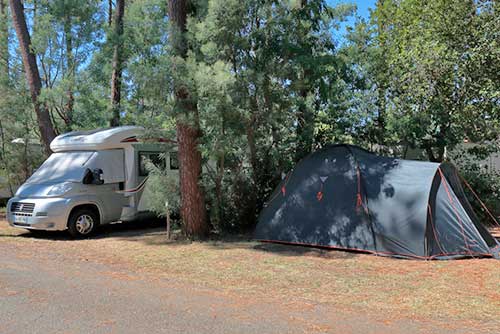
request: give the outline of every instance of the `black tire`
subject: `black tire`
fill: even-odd
[[[68,231],[71,236],[75,238],[82,238],[87,237],[93,234],[99,224],[99,217],[95,211],[88,209],[83,208],[73,211],[68,220]]]

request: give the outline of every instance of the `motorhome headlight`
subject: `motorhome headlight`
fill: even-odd
[[[63,183],[57,184],[51,187],[47,194],[47,195],[52,196],[60,196],[71,190],[72,186],[73,185],[69,182],[67,182]]]

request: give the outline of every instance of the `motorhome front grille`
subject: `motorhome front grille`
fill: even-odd
[[[11,205],[10,210],[12,213],[17,214],[17,213],[24,214],[32,214],[34,210],[35,204],[33,203],[17,202],[13,202]]]

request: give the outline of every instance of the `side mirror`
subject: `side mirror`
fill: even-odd
[[[104,181],[102,178],[102,173],[103,173],[102,169],[95,169],[91,171],[91,170],[87,168],[84,175],[82,182],[84,184],[89,184],[100,185],[104,183]]]
[[[102,176],[103,173],[102,169],[95,169],[92,171],[93,177],[93,184],[100,185],[104,184],[104,179],[103,181]]]
[[[82,181],[83,184],[92,184],[93,175],[91,170],[87,168],[85,171]]]

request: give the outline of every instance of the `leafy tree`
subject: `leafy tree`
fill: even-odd
[[[171,173],[167,168],[163,168],[160,166],[156,166],[149,161],[146,166],[149,172],[148,185],[143,195],[149,210],[155,213],[160,217],[166,218],[167,224],[167,239],[170,239],[170,215],[178,213],[181,205],[180,198],[179,182]],[[165,159],[165,155],[160,158]]]
[[[192,36],[191,44],[199,46],[194,56],[198,60],[197,71],[194,81],[198,91],[200,117],[204,130],[204,145],[206,155],[217,161],[216,165],[209,169],[208,183],[213,183],[217,221],[226,221],[228,216],[242,218],[249,223],[253,222],[266,197],[280,179],[283,172],[291,168],[293,161],[301,157],[313,148],[316,117],[321,111],[330,107],[330,86],[335,85],[338,79],[338,58],[335,52],[330,31],[351,10],[351,6],[328,7],[324,1],[297,1],[293,2],[261,1],[223,1],[213,0],[208,2],[205,14],[188,26]],[[248,199],[236,207],[227,207],[233,198],[237,198],[243,189]],[[238,182],[239,186],[226,188],[229,180]],[[228,215],[221,215],[224,207],[228,210]]]
[[[140,124],[148,128],[162,129],[166,130],[171,138],[175,137],[174,103],[172,100],[173,84],[169,46],[168,33],[167,2],[163,0],[142,0],[129,3],[125,17],[125,26],[124,37],[126,44],[127,61],[125,65],[125,82],[127,86],[127,98],[124,102],[124,117],[121,121],[125,124]]]
[[[494,217],[499,217],[500,213],[500,171],[490,167],[489,158],[492,155],[498,155],[499,151],[498,145],[494,143],[490,143],[482,145],[470,145],[462,144],[457,146],[454,150],[450,152],[450,157],[455,165],[459,168],[461,177],[465,180],[466,183],[464,188],[470,202],[474,208],[474,212],[480,215],[481,221],[488,225],[495,225],[494,221],[483,205],[484,204]]]
[[[498,3],[489,1],[442,1],[424,2],[413,0],[404,1],[380,1],[373,13],[378,45],[387,61],[388,76],[383,87],[385,95],[389,100],[385,108],[388,125],[396,130],[399,138],[425,149],[431,161],[440,161],[444,159],[446,147],[451,148],[466,137],[476,140],[494,139],[498,134],[498,88],[499,80],[497,75],[491,75],[499,72],[498,49],[495,45],[498,37],[493,31],[498,31],[500,24],[498,17]]]
[[[24,7],[20,0],[9,0],[13,23],[15,28],[21,51],[26,77],[31,93],[31,98],[38,121],[39,129],[44,147],[46,152],[50,152],[50,142],[55,138],[56,134],[52,121],[50,117],[48,108],[46,104],[40,103],[39,98],[41,92],[42,86],[41,80],[35,55],[31,46],[31,39],[26,22],[24,11]]]

